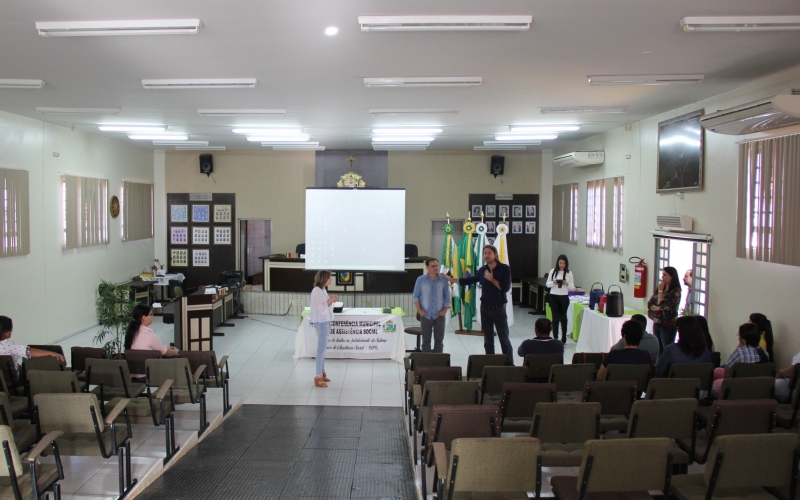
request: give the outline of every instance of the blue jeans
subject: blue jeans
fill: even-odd
[[[325,322],[317,322],[313,324],[318,336],[316,360],[316,376],[322,376],[324,369],[325,354],[327,346],[328,335],[330,331],[331,324],[330,320]]]
[[[481,323],[484,335],[484,346],[486,354],[495,354],[494,335],[494,330],[497,329],[497,334],[503,354],[507,355],[507,362],[508,366],[514,366],[513,349],[509,337],[509,330],[507,320],[506,305],[494,306],[490,306],[481,304],[480,308],[481,318]]]
[[[653,332],[659,341],[660,346],[659,355],[666,346],[674,343],[675,338],[677,330],[673,327],[664,326],[658,323],[654,323],[653,328]]]

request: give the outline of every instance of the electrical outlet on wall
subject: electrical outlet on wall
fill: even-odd
[[[619,281],[622,283],[626,283],[628,279],[628,273],[627,269],[626,264],[620,264],[619,275]]]

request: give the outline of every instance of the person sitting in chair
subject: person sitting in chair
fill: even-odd
[[[643,330],[641,326],[637,321],[629,320],[622,324],[621,333],[626,348],[619,350],[613,350],[604,357],[602,364],[597,374],[597,381],[601,381],[605,378],[608,364],[646,364],[652,366],[652,361],[650,353],[638,347],[643,335]]]
[[[539,318],[535,323],[535,337],[531,339],[523,341],[518,349],[518,355],[524,359],[527,354],[554,354],[556,353],[563,354],[564,350],[564,345],[560,340],[550,337],[552,326],[551,321],[546,318]]]

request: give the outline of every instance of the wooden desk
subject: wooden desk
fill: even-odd
[[[174,308],[174,328],[175,346],[181,350],[196,351],[208,351],[213,350],[213,336],[217,335],[214,329],[224,323],[230,316],[226,315],[226,310],[233,311],[233,294],[219,295],[204,294],[201,290],[188,296],[184,296],[171,304]]]
[[[131,299],[145,305],[151,305],[150,296],[152,288],[155,282],[151,281],[133,280],[127,284],[131,289]]]

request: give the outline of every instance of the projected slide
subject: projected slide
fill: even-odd
[[[404,271],[405,215],[405,189],[316,189],[308,188],[306,192],[306,219],[305,230],[306,258],[305,269],[320,269],[352,271]]]

